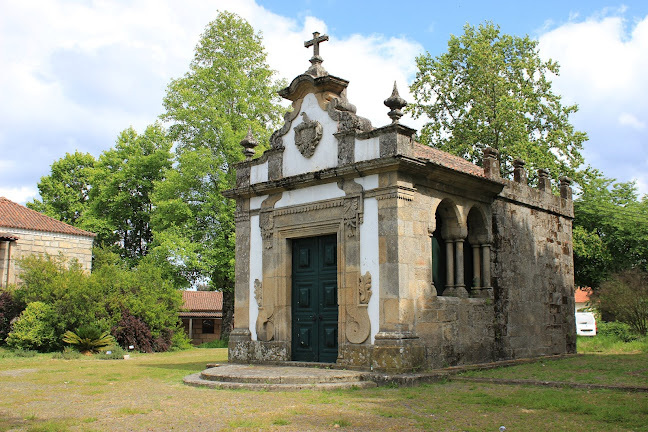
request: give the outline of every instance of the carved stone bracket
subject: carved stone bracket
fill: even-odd
[[[304,157],[309,158],[313,155],[323,135],[323,127],[317,120],[310,120],[307,114],[303,111],[302,115],[304,121],[294,128],[295,136],[295,143],[300,152]]]
[[[259,214],[259,224],[261,231],[262,238],[265,242],[266,249],[272,248],[272,241],[274,226],[274,219],[273,210],[267,211],[261,211]]]
[[[360,344],[366,341],[370,334],[371,325],[368,313],[368,304],[372,294],[371,287],[371,276],[369,272],[366,272],[365,275],[361,275],[358,281],[357,296],[357,302],[347,306],[346,310],[348,318],[346,329],[346,337],[350,343]]]
[[[344,226],[347,237],[354,237],[360,223],[359,200],[358,196],[350,199],[345,200],[344,217]]]

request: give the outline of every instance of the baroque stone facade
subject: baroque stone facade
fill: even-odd
[[[231,334],[229,355],[232,362],[330,361],[346,367],[391,372],[575,352],[572,241],[573,206],[568,178],[560,184],[561,197],[552,194],[548,177],[541,171],[538,189],[527,185],[523,161],[517,161],[513,182],[500,178],[497,151],[490,149],[484,153],[483,168],[415,141],[414,130],[399,123],[404,103],[395,86],[386,102],[392,123],[375,129],[346,98],[347,81],[327,74],[318,51],[311,60],[312,66],[279,94],[293,102],[293,110],[285,115],[285,125],[271,136],[271,148],[258,159],[249,159],[237,165],[237,185],[225,194],[236,200],[236,265],[235,328]],[[312,42],[326,40],[317,33]],[[249,137],[241,144],[249,149]]]

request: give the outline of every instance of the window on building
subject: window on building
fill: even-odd
[[[212,319],[206,319],[202,321],[202,333],[205,334],[213,334],[214,332],[214,320]]]

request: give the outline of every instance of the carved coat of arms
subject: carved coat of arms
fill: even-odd
[[[323,135],[323,127],[318,121],[310,120],[305,112],[301,114],[303,117],[303,122],[294,128],[295,136],[295,144],[305,158],[309,158],[314,154],[315,150]]]

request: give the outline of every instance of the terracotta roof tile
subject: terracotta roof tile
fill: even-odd
[[[222,292],[210,291],[182,291],[183,301],[183,308],[192,312],[222,312],[223,304],[223,297]]]
[[[430,162],[458,171],[480,177],[486,177],[484,174],[483,168],[471,163],[460,157],[448,153],[435,148],[417,143],[415,143],[414,153],[416,157],[429,160]]]
[[[575,291],[575,303],[585,303],[589,301],[592,292],[590,287],[578,287]]]
[[[0,232],[0,240],[5,241],[15,241],[21,238],[16,235],[9,233],[4,232]]]
[[[7,228],[13,228],[38,231],[47,232],[51,232],[89,237],[95,237],[96,234],[77,228],[11,201],[4,197],[0,197],[0,227]]]

